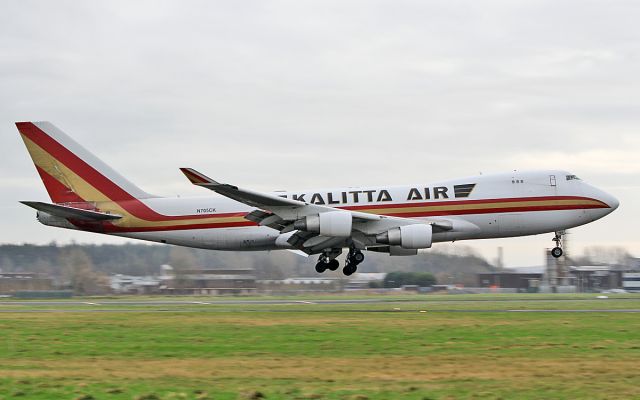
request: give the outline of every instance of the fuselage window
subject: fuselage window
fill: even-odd
[[[566,179],[567,181],[574,180],[580,180],[580,178],[575,175],[566,175]]]

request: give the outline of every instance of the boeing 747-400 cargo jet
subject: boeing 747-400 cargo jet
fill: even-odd
[[[181,168],[192,184],[214,191],[217,195],[191,198],[155,196],[142,190],[112,169],[49,122],[20,122],[16,124],[53,203],[27,201],[23,203],[37,210],[37,220],[46,225],[204,249],[241,251],[250,250],[290,250],[308,255],[319,254],[319,259],[315,267],[319,273],[340,268],[337,258],[346,248],[348,252],[343,270],[345,275],[352,275],[364,259],[363,250],[399,255],[416,255],[419,249],[429,249],[434,242],[521,236],[555,232],[553,256],[560,258],[562,231],[600,219],[617,208],[619,203],[613,196],[580,180],[576,175],[560,170],[546,170],[477,176],[426,184],[307,190],[264,193],[218,182],[190,168]]]

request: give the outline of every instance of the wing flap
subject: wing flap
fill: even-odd
[[[267,212],[260,210],[254,210],[246,215],[245,214],[245,219],[257,223],[261,226],[266,226],[281,231],[285,229],[290,224],[285,221],[281,218],[275,214]]]

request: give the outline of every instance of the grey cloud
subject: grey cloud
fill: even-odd
[[[544,163],[561,161],[586,169],[590,161],[574,157],[603,150],[613,155],[640,149],[630,138],[638,134],[640,32],[636,29],[640,6],[635,2],[459,1],[323,1],[177,2],[20,1],[6,4],[0,17],[0,142],[3,151],[1,190],[3,210],[28,197],[45,195],[11,122],[18,120],[49,119],[140,185],[155,193],[202,193],[188,186],[176,169],[187,164],[230,181],[263,190],[300,187],[419,182],[522,167],[518,162],[539,156],[540,168],[564,166]],[[0,241],[12,242],[47,237],[53,231],[23,224],[26,211],[3,218],[15,230],[0,233]],[[603,240],[626,242],[635,234],[625,226],[614,226],[615,234],[602,235],[604,225],[581,228],[584,242]],[[597,160],[600,168],[584,171],[600,185],[619,181],[621,163],[606,163],[604,155]],[[621,210],[629,221],[640,217],[632,207]],[[640,194],[637,189],[625,192],[626,202]],[[496,241],[477,245],[490,252]],[[539,239],[532,238],[531,251],[538,251]],[[72,237],[76,233],[56,232],[55,236]],[[527,251],[518,262],[532,257]]]

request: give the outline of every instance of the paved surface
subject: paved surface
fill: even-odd
[[[181,308],[175,309],[121,309],[117,308],[111,309],[88,308],[86,309],[0,309],[0,313],[175,313],[198,312],[233,313],[259,312],[262,313],[288,313],[297,312],[312,313],[316,312],[329,313],[396,313],[400,312],[407,313],[640,313],[640,309],[528,309],[481,309],[463,310],[459,309],[419,310],[378,310],[364,309],[360,310],[356,309],[340,310],[321,310],[261,309],[241,309],[237,310],[225,309],[195,309],[191,308],[185,309]]]
[[[467,302],[533,302],[539,301],[550,302],[600,302],[613,300],[618,301],[640,301],[639,297],[599,299],[595,298],[569,299],[564,298],[555,299],[551,298],[531,299],[471,299],[431,300],[423,298],[407,299],[387,299],[383,298],[361,299],[324,299],[290,300],[285,299],[245,300],[241,299],[231,300],[220,300],[216,299],[199,301],[191,300],[102,300],[89,301],[71,300],[67,301],[59,300],[32,300],[18,301],[10,300],[0,301],[0,307],[13,305],[36,306],[81,306],[85,305],[124,306],[151,306],[174,305],[192,305],[196,304],[205,305],[282,305],[305,304],[364,304],[420,302],[426,304],[435,304]]]
[[[225,300],[213,299],[209,301],[179,300],[101,300],[90,301],[70,300],[0,301],[0,313],[115,313],[119,312],[132,313],[207,312],[226,312],[230,313],[249,312],[277,313],[290,312],[372,313],[402,312],[407,313],[441,313],[445,312],[454,313],[597,313],[640,313],[640,308],[611,309],[595,308],[583,309],[549,309],[541,307],[536,309],[520,309],[507,307],[509,302],[519,301],[534,302],[538,301],[551,302],[599,302],[628,300],[638,302],[639,298],[622,298],[600,299],[596,298],[574,299],[481,299],[439,300],[417,299],[394,299],[375,298],[371,299],[328,299],[288,300],[284,299],[246,300],[241,299]],[[384,304],[411,303],[412,308],[402,309],[347,309],[325,310],[308,307],[280,309],[276,308],[269,309],[251,307],[259,305],[309,305],[354,304]],[[429,304],[444,304],[476,302],[505,302],[504,309],[443,309],[429,310]],[[244,305],[246,308],[219,308],[201,307],[208,305],[222,306],[229,305]],[[145,306],[154,308],[139,308],[135,306]],[[29,306],[42,307],[52,308],[29,308]]]
[[[187,305],[201,304],[210,305],[280,305],[303,304],[346,304],[404,302],[413,302],[417,300],[407,300],[401,299],[397,300],[375,299],[352,299],[320,300],[244,300],[240,299],[236,300],[220,300],[215,299],[202,301],[186,300],[108,300],[102,301],[98,300],[92,301],[59,301],[61,300],[8,301],[0,302],[0,306],[5,305],[26,305],[37,306],[62,305],[66,306],[91,305],[122,305],[129,306],[133,305],[138,306]]]

